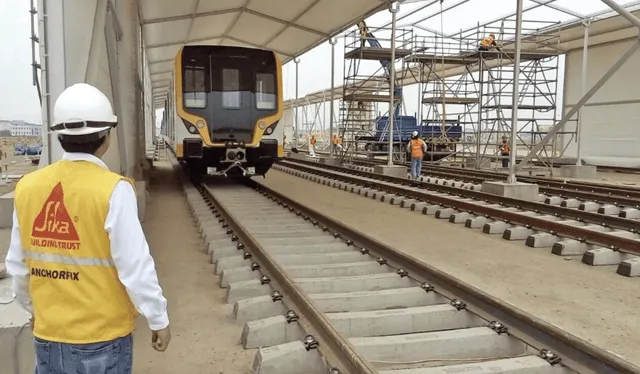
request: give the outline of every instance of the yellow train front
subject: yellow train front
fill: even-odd
[[[175,58],[174,69],[166,104],[163,134],[179,160],[186,162],[191,173],[217,175],[226,177],[264,175],[278,158],[283,156],[284,125],[280,123],[283,113],[282,63],[273,51],[240,47],[199,45],[182,47]]]

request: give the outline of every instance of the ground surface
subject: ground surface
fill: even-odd
[[[568,260],[551,254],[549,249],[535,249],[524,246],[521,242],[508,242],[497,236],[491,236],[453,224],[346,192],[324,186],[271,169],[266,179],[257,178],[258,181],[322,213],[339,220],[391,246],[416,257],[460,279],[603,348],[616,352],[635,364],[640,365],[640,296],[638,292],[640,280],[618,276],[612,267],[590,267],[581,263],[579,258]]]
[[[256,350],[244,350],[239,343],[242,329],[232,318],[233,306],[225,303],[225,291],[218,287],[218,277],[213,274],[213,269],[206,257],[200,250],[203,244],[190,215],[179,183],[173,176],[169,164],[165,162],[159,165],[155,177],[157,181],[148,188],[152,199],[147,206],[144,227],[156,265],[161,285],[168,300],[172,338],[169,349],[163,353],[155,352],[150,345],[151,334],[144,319],[139,319],[134,339],[134,372],[139,373],[190,373],[223,374],[249,373]]]

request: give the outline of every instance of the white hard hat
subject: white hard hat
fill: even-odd
[[[69,87],[62,92],[56,101],[54,108],[54,123],[51,129],[60,135],[79,136],[92,134],[102,132],[114,127],[117,125],[117,118],[114,114],[110,101],[103,93],[94,86],[84,83],[78,83]]]
[[[417,131],[413,131],[412,136],[414,137],[418,136],[418,132]]]

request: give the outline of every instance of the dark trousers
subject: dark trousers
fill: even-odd
[[[508,168],[509,166],[509,158],[507,158],[511,155],[508,153],[502,153],[501,156],[505,157],[507,157],[502,159],[502,167],[504,168]]]

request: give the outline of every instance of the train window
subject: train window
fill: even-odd
[[[265,73],[258,73],[256,77],[256,105],[257,109],[262,110],[271,110],[276,109],[276,95],[275,78],[273,74]]]
[[[224,108],[231,109],[241,109],[240,75],[239,70],[235,69],[222,69],[222,78],[223,82],[222,97],[222,104]]]
[[[184,69],[183,88],[184,106],[188,108],[206,108],[206,75],[205,67],[199,66],[185,66]]]

